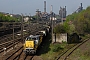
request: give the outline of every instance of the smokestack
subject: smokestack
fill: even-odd
[[[46,1],[44,1],[44,12],[46,12]]]
[[[51,4],[51,14],[53,9],[52,5]]]
[[[81,2],[81,11],[83,9],[82,4]]]
[[[65,9],[66,11],[66,7],[65,5]]]

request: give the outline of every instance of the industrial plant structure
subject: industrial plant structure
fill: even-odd
[[[39,11],[39,9],[37,9],[36,14],[36,15],[38,18],[37,19],[41,20],[39,19],[44,20],[48,19],[49,14],[47,13],[46,8],[46,1],[44,1],[44,12]]]
[[[66,20],[66,12],[67,14],[66,9],[66,5],[64,9],[64,7],[62,8],[61,6],[59,12],[60,20]]]

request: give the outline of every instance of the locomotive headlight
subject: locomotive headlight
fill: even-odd
[[[38,40],[35,40],[35,44],[38,44]]]

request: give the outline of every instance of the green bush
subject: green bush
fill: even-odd
[[[57,25],[54,29],[54,33],[66,33],[67,30],[65,26],[61,24]]]
[[[54,44],[52,48],[51,48],[53,52],[58,52],[59,50],[65,48],[59,44]]]
[[[4,14],[0,13],[0,22],[14,22],[12,21],[18,22],[18,18],[12,17],[9,15],[5,16]]]

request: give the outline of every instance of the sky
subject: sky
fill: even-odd
[[[82,4],[84,9],[89,6],[90,6],[90,0],[0,0],[0,12],[4,12],[8,13],[19,14],[23,13],[25,15],[30,15],[28,14],[35,15],[36,11],[36,9],[38,9],[43,12],[44,12],[44,1],[46,1],[46,10],[49,14],[50,12],[50,7],[52,4],[53,8],[53,12],[56,12],[54,13],[59,14],[60,6],[63,7],[65,7],[66,5],[67,10],[66,8],[67,12],[67,15],[73,13],[80,5],[81,2]]]

